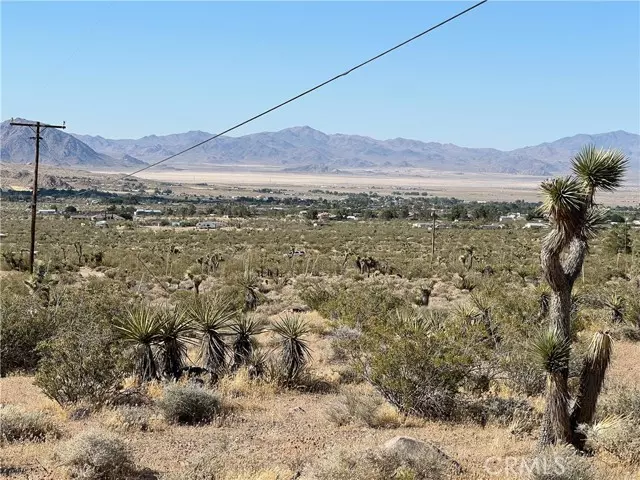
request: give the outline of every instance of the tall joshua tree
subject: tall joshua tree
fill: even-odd
[[[588,248],[589,239],[593,236],[595,225],[602,220],[603,213],[595,203],[595,194],[598,190],[613,191],[621,185],[629,161],[621,151],[597,149],[593,146],[585,146],[572,160],[573,175],[553,179],[543,182],[541,186],[544,197],[542,211],[549,216],[552,229],[542,242],[541,263],[545,279],[550,288],[548,317],[556,344],[562,346],[571,342],[572,291],[574,283],[581,271]],[[553,371],[554,381],[548,384],[547,399],[540,444],[546,445],[558,442],[575,443],[573,430],[570,424],[568,389],[569,354],[555,358]],[[604,369],[593,370],[583,369],[582,376],[604,375]],[[576,398],[574,410],[580,408],[580,399]],[[557,349],[551,348],[549,353],[557,353]]]

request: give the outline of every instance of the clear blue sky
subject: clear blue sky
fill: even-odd
[[[66,121],[70,131],[114,138],[134,138],[150,134],[168,134],[191,130],[220,131],[330,77],[469,6],[468,2],[25,2],[2,2],[2,120],[16,116],[50,122]],[[465,16],[301,100],[236,131],[235,135],[306,125],[330,133],[362,134],[382,139],[400,137],[464,145],[510,149],[580,133],[597,133],[614,130],[640,131],[640,10],[638,2],[518,2],[490,1]]]

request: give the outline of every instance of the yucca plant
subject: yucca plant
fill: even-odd
[[[213,297],[200,296],[187,307],[186,313],[192,321],[194,328],[201,336],[200,359],[210,374],[213,383],[226,371],[227,359],[230,347],[225,341],[225,336],[230,335],[229,325],[236,316],[237,312],[231,300],[217,296]]]
[[[497,330],[492,320],[492,311],[491,306],[487,297],[483,295],[475,293],[471,293],[470,298],[473,305],[480,319],[484,325],[488,337],[492,342],[495,348],[497,347],[501,340],[497,333]]]
[[[532,345],[532,349],[546,375],[546,387],[545,410],[540,441],[541,445],[547,445],[555,442],[551,440],[558,438],[571,438],[571,433],[569,421],[568,403],[569,397],[567,383],[563,381],[563,371],[570,358],[571,346],[570,341],[554,328],[552,328],[541,333]]]
[[[271,329],[279,338],[279,342],[281,353],[281,360],[286,376],[287,382],[293,382],[296,378],[303,370],[310,358],[310,349],[308,343],[304,338],[310,331],[308,325],[298,316],[292,316],[287,315],[275,321]]]
[[[266,330],[263,322],[253,315],[247,314],[241,314],[237,320],[229,325],[230,330],[232,331],[234,336],[233,345],[233,360],[232,369],[235,370],[248,363],[254,349],[254,336],[264,333]]]
[[[580,273],[588,250],[588,243],[595,233],[595,227],[603,218],[602,212],[595,203],[595,194],[597,190],[612,191],[621,185],[629,161],[621,151],[603,150],[587,145],[572,160],[572,176],[552,179],[541,184],[543,200],[539,213],[549,217],[552,229],[542,242],[541,264],[545,279],[551,290],[549,302],[549,315],[550,325],[563,342],[571,342],[571,321],[576,305],[571,295],[574,284]],[[545,413],[545,427],[541,441],[546,445],[558,442],[568,443],[573,441],[568,418],[549,411]],[[568,410],[566,393],[568,389],[569,356],[554,377],[557,392],[547,402],[547,410],[560,408],[553,401],[565,402],[563,410]],[[550,419],[566,424],[549,425]]]
[[[133,346],[134,352],[136,358],[135,367],[135,374],[140,382],[145,382],[159,379],[159,371],[155,353],[155,348],[161,339],[162,329],[162,320],[155,310],[148,306],[142,304],[130,309],[129,309],[124,317],[117,319],[114,323],[114,327],[124,341]]]
[[[611,314],[611,323],[621,323],[624,317],[625,303],[624,298],[614,293],[606,300],[605,299],[604,305],[610,310]]]
[[[584,424],[590,424],[595,416],[598,398],[604,383],[605,375],[611,359],[612,343],[611,337],[608,332],[596,332],[593,337],[588,350],[584,358],[580,376],[580,381],[570,419],[571,425],[574,432],[574,443],[579,448],[584,448],[585,437],[579,433],[578,426]]]
[[[181,309],[176,309],[172,311],[166,310],[160,313],[161,321],[160,333],[161,351],[161,360],[163,373],[166,378],[178,379],[186,362],[186,358],[188,345],[195,343],[195,332],[190,317],[186,315]]]

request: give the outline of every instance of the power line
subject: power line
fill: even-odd
[[[324,86],[337,80],[366,65],[411,42],[450,22],[487,2],[489,0],[483,0],[456,14],[418,34],[359,64],[346,71],[331,78],[279,104],[264,111],[209,138],[183,150],[126,175],[122,177],[123,179],[132,176],[156,166],[194,149],[251,122],[276,110]]]

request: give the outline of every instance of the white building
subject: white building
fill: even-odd
[[[526,229],[536,229],[549,228],[549,225],[545,223],[534,222],[530,222],[525,224],[523,228]]]

